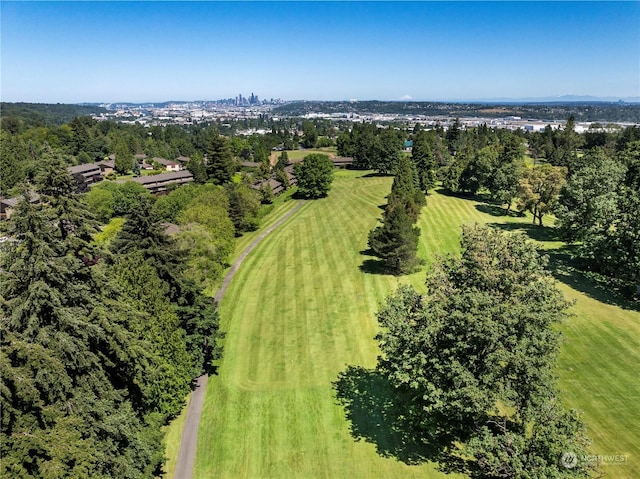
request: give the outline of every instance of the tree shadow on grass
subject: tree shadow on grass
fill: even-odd
[[[490,223],[489,226],[510,232],[519,231],[525,233],[529,238],[539,242],[543,242],[560,241],[557,229],[553,227],[547,227],[529,223]]]
[[[602,303],[616,306],[627,310],[640,311],[640,302],[628,299],[625,295],[624,286],[617,285],[609,278],[594,273],[588,270],[588,265],[575,257],[575,246],[565,246],[555,250],[546,250],[541,252],[549,257],[548,269],[555,279],[588,296]]]
[[[350,425],[350,433],[356,441],[363,440],[375,445],[378,454],[384,457],[393,457],[407,464],[418,464],[428,461],[436,460],[443,448],[438,445],[430,445],[418,439],[419,435],[408,419],[404,405],[406,401],[384,376],[377,371],[349,365],[346,370],[339,374],[338,378],[333,384],[336,395],[337,403],[343,407]]]
[[[370,259],[365,259],[359,268],[362,272],[369,274],[373,274],[386,275],[390,274],[382,260]]]
[[[468,200],[472,200],[480,202],[488,202],[490,198],[488,193],[480,193],[474,194],[466,192],[455,192],[445,188],[440,187],[433,190],[437,193],[445,196],[464,199]]]
[[[361,178],[383,177],[389,177],[394,176],[390,173],[371,172],[367,174],[361,176]]]
[[[386,275],[391,274],[386,268],[384,261],[379,259],[369,258],[363,261],[359,268],[362,272],[369,274],[373,274]],[[375,256],[375,254],[371,248],[367,248],[367,249],[359,251],[360,254],[364,256]]]
[[[640,311],[640,302],[629,300],[625,295],[622,287],[615,284],[612,280],[589,271],[590,265],[577,257],[577,245],[565,245],[556,249],[544,249],[539,252],[549,257],[547,269],[555,279],[588,296],[602,303],[617,306],[623,309]],[[522,231],[530,238],[539,242],[560,241],[557,230],[551,227],[542,227],[532,224],[512,223],[506,224],[492,223],[491,226],[507,231]]]
[[[486,203],[482,203],[480,204],[476,204],[475,207],[478,211],[497,217],[516,217],[521,216],[517,212],[511,211],[507,214],[506,208],[499,205]]]

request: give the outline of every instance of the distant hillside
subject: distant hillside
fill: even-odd
[[[80,116],[89,116],[107,111],[106,109],[98,106],[88,105],[62,104],[17,103],[10,103],[2,102],[0,105],[0,115],[3,119],[9,117],[17,118],[23,121],[26,126],[55,126],[64,124],[69,122],[74,118]]]
[[[564,120],[573,115],[577,121],[624,122],[640,123],[640,104],[592,102],[515,103],[511,104],[501,103],[472,103],[397,101],[299,101],[280,106],[272,110],[276,114],[287,116],[301,116],[308,113],[325,113],[387,114],[418,115],[460,117],[478,116],[492,118],[510,116],[518,116],[529,119],[548,120]]]

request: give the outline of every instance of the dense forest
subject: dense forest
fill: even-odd
[[[369,246],[395,275],[413,271],[418,264],[416,220],[432,189],[439,186],[450,195],[479,196],[496,205],[496,214],[531,214],[536,228],[543,228],[545,217],[554,216],[557,234],[571,244],[575,260],[611,286],[632,294],[640,281],[640,129],[598,130],[576,135],[572,117],[563,129],[529,133],[480,127],[466,130],[457,122],[447,130],[381,128],[368,124],[343,125],[341,130],[322,121],[299,121],[293,128],[275,127],[268,134],[245,137],[226,137],[216,125],[148,128],[77,117],[66,123],[34,124],[18,116],[2,123],[0,150],[2,195],[22,198],[10,219],[0,225],[5,237],[0,253],[0,305],[2,309],[0,366],[2,407],[1,475],[9,477],[152,477],[160,472],[163,459],[160,427],[181,411],[193,379],[204,372],[213,372],[222,352],[218,313],[212,294],[232,256],[236,237],[257,227],[272,197],[251,187],[256,178],[277,177],[289,160],[283,152],[273,170],[269,158],[273,148],[297,149],[336,144],[339,155],[354,157],[354,166],[396,176],[380,226],[369,234]],[[139,183],[104,181],[88,190],[67,173],[66,166],[104,160],[113,154],[118,179],[132,178],[139,155],[172,159],[186,155],[195,182],[154,198]],[[327,194],[332,173],[327,158],[315,157],[296,169],[310,198]],[[462,293],[466,285],[442,264],[442,275]],[[486,232],[469,232],[467,250],[472,251],[475,237],[493,238]],[[521,251],[533,256],[529,246],[509,243],[514,255]],[[394,325],[388,307],[381,315],[382,324]],[[409,293],[401,293],[396,302],[411,300]],[[246,171],[243,160],[259,165]],[[395,374],[390,365],[381,365],[387,374]],[[473,439],[478,448],[487,437]],[[410,139],[412,152],[402,151]]]
[[[53,153],[38,158],[42,165],[32,187],[40,194],[40,202],[21,201],[5,226],[8,237],[0,257],[0,296],[2,303],[1,339],[2,410],[1,475],[7,477],[149,477],[158,474],[163,461],[160,427],[181,411],[192,379],[211,369],[220,354],[217,306],[185,272],[185,251],[163,232],[149,198],[141,198],[115,236],[107,241],[98,241],[99,223],[76,188],[76,183]]]
[[[77,117],[84,116],[98,115],[107,111],[105,108],[94,105],[54,104],[12,103],[2,102],[0,105],[0,113],[7,128],[16,129],[26,126],[30,127],[37,126],[58,126],[69,122]]]

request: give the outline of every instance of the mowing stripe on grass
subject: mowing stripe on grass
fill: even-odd
[[[326,477],[364,478],[449,477],[436,472],[432,464],[409,466],[377,452],[376,444],[355,440],[331,384],[347,365],[374,366],[378,349],[373,337],[378,328],[375,316],[380,301],[401,283],[410,283],[424,291],[424,271],[401,278],[364,272],[360,267],[370,257],[359,253],[366,248],[367,233],[379,220],[392,179],[388,177],[364,177],[362,172],[338,171],[328,198],[311,202],[284,227],[275,231],[250,254],[229,286],[221,307],[222,325],[227,334],[220,374],[209,382],[198,441],[195,477],[245,478]],[[633,420],[638,417],[639,387],[633,376],[639,369],[638,350],[640,314],[600,303],[567,286],[560,285],[567,296],[578,300],[573,310],[578,315],[560,327],[568,341],[562,346],[559,371],[565,404],[583,410],[585,421],[594,438],[593,454],[626,451],[640,460],[639,439]],[[436,254],[458,252],[461,223],[530,223],[530,218],[495,217],[480,210],[477,202],[436,192],[428,197],[428,204],[420,218],[422,254],[428,261]],[[610,477],[640,477],[637,464],[606,469]],[[378,444],[393,445],[394,437],[379,430]],[[370,417],[371,426],[381,418]],[[556,247],[551,241],[542,245]]]
[[[198,431],[205,395],[206,386],[208,381],[208,375],[204,374],[196,380],[196,387],[189,400],[175,470],[175,477],[179,479],[191,479],[193,471],[197,446]],[[248,255],[262,240],[303,206],[303,200],[283,216],[259,234],[241,255],[237,258],[224,279],[220,288],[215,296],[216,301],[220,301],[240,265]]]

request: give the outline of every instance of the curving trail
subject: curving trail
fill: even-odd
[[[174,475],[174,479],[192,479],[197,444],[198,428],[202,411],[208,378],[206,374],[196,379],[196,386],[191,396],[183,429],[178,457]],[[241,264],[255,247],[269,234],[283,223],[301,208],[306,200],[301,200],[296,206],[258,236],[241,254],[232,265],[215,296],[216,300],[219,304],[233,277]]]

